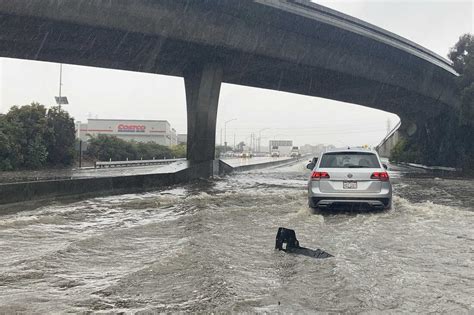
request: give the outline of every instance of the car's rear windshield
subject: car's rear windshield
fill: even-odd
[[[331,153],[325,153],[322,157],[321,162],[319,166],[321,168],[381,168],[377,157],[375,154],[367,152],[333,152]]]

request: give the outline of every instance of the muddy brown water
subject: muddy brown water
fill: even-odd
[[[421,176],[402,169],[391,173],[395,189],[393,210],[381,212],[367,212],[309,213],[306,198],[306,181],[308,174],[301,162],[292,166],[260,170],[148,193],[89,199],[70,203],[52,203],[37,209],[0,216],[0,313],[41,313],[94,312],[98,313],[199,312],[255,312],[312,313],[316,312],[429,313],[465,314],[474,308],[474,180],[458,178],[439,178],[425,174]],[[336,257],[321,260],[274,251],[275,234],[279,226],[295,229],[301,246],[324,249]]]

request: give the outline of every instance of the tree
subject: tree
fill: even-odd
[[[458,41],[450,50],[448,54],[449,59],[453,62],[453,66],[456,71],[461,75],[465,76],[466,82],[467,82],[464,86],[470,85],[474,77],[474,69],[472,68],[474,60],[474,36],[471,34],[465,34],[460,36]]]
[[[236,147],[236,150],[234,151],[238,152],[242,152],[246,144],[243,142],[239,142]]]
[[[47,122],[46,115],[46,108],[38,103],[34,103],[20,107],[14,105],[5,116],[6,130],[9,135],[10,141],[17,144],[19,162],[18,167],[34,169],[44,166],[46,162],[48,154],[46,140],[50,133]]]
[[[139,159],[169,159],[173,157],[172,151],[169,147],[152,142],[146,143],[133,143]]]
[[[39,137],[35,137],[35,138],[28,142],[26,149],[26,157],[24,162],[24,166],[29,169],[38,169],[44,167],[46,163],[48,155],[47,147],[44,143],[44,139]]]
[[[74,119],[70,117],[68,113],[58,107],[53,107],[48,110],[47,116],[48,134],[46,141],[48,156],[47,160],[50,165],[70,165],[74,162],[75,152],[74,146],[75,142],[75,130]]]
[[[0,115],[0,170],[13,170],[17,168],[22,162],[22,156],[20,152],[19,144],[16,142],[12,136],[14,133],[12,127],[6,120],[5,115]]]
[[[449,57],[453,62],[454,69],[461,75],[457,79],[457,84],[459,89],[461,104],[458,114],[459,119],[456,128],[456,133],[452,141],[458,152],[459,158],[458,164],[466,169],[474,170],[474,36],[471,34],[463,34],[455,45],[450,51]]]
[[[136,155],[133,151],[131,143],[125,141],[114,136],[100,135],[94,137],[89,140],[89,145],[86,154],[93,159],[105,161],[110,159],[114,160],[118,160],[135,159]]]
[[[461,102],[460,116],[462,125],[474,125],[474,36],[471,34],[464,34],[459,39],[455,46],[451,48],[448,56],[453,62],[453,67],[460,75],[457,81],[460,90]]]
[[[99,135],[96,137],[92,137],[89,141],[89,145],[86,153],[91,159],[106,161],[110,159],[115,161],[122,160],[133,160],[142,159],[146,160],[151,159],[168,159],[175,156],[173,153],[171,148],[151,142],[145,143],[130,141],[125,141],[114,136],[104,135]]]
[[[13,170],[22,168],[29,169],[35,169],[42,168],[49,164],[50,166],[69,165],[73,162],[74,156],[74,146],[75,136],[73,119],[65,112],[56,107],[51,108],[47,111],[45,107],[37,102],[30,105],[21,106],[13,106],[6,115],[0,115],[0,170]]]
[[[186,144],[179,144],[171,147],[171,151],[173,156],[173,158],[185,158],[186,156],[186,148],[187,150]]]

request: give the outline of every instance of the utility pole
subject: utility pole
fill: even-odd
[[[82,168],[82,140],[80,140],[79,143],[79,168]]]
[[[250,138],[250,147],[249,145],[251,152],[253,148],[253,133],[251,133]]]
[[[221,127],[220,132],[220,146],[222,146],[222,141],[223,137],[222,139],[223,132],[223,129]]]
[[[261,135],[262,131],[268,130],[271,128],[264,128],[260,130],[259,131],[258,146],[258,152],[261,152]]]
[[[62,100],[61,100],[62,84],[62,63],[60,64],[60,68],[59,85],[59,110],[61,110],[61,106]]]
[[[59,106],[59,110],[61,110],[61,106],[62,104],[67,105],[69,104],[67,98],[68,97],[62,96],[62,64],[60,64],[59,79],[59,95],[57,98],[55,95],[55,100],[57,105]]]
[[[254,133],[252,133],[252,138],[253,142],[251,143],[253,143],[252,150],[254,153],[256,150],[256,134]]]
[[[233,119],[231,119],[227,121],[225,121],[224,126],[224,145],[226,149],[227,146],[226,131],[227,122],[228,124],[229,122],[237,120],[236,118]]]

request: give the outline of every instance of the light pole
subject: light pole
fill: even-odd
[[[258,151],[260,154],[261,150],[261,135],[262,131],[268,130],[271,128],[264,128],[260,130],[259,131],[258,146]]]
[[[224,149],[228,148],[227,147],[226,132],[226,127],[229,122],[237,120],[236,118],[232,119],[231,119],[227,121],[225,121],[224,126]]]
[[[60,71],[59,88],[59,109],[61,109],[61,107],[62,99],[61,101],[62,93],[61,95],[62,89],[62,62],[60,65]]]
[[[60,64],[59,81],[59,96],[57,97],[55,97],[56,102],[59,107],[59,110],[61,110],[61,105],[67,105],[69,104],[66,96],[62,96],[62,63]]]

